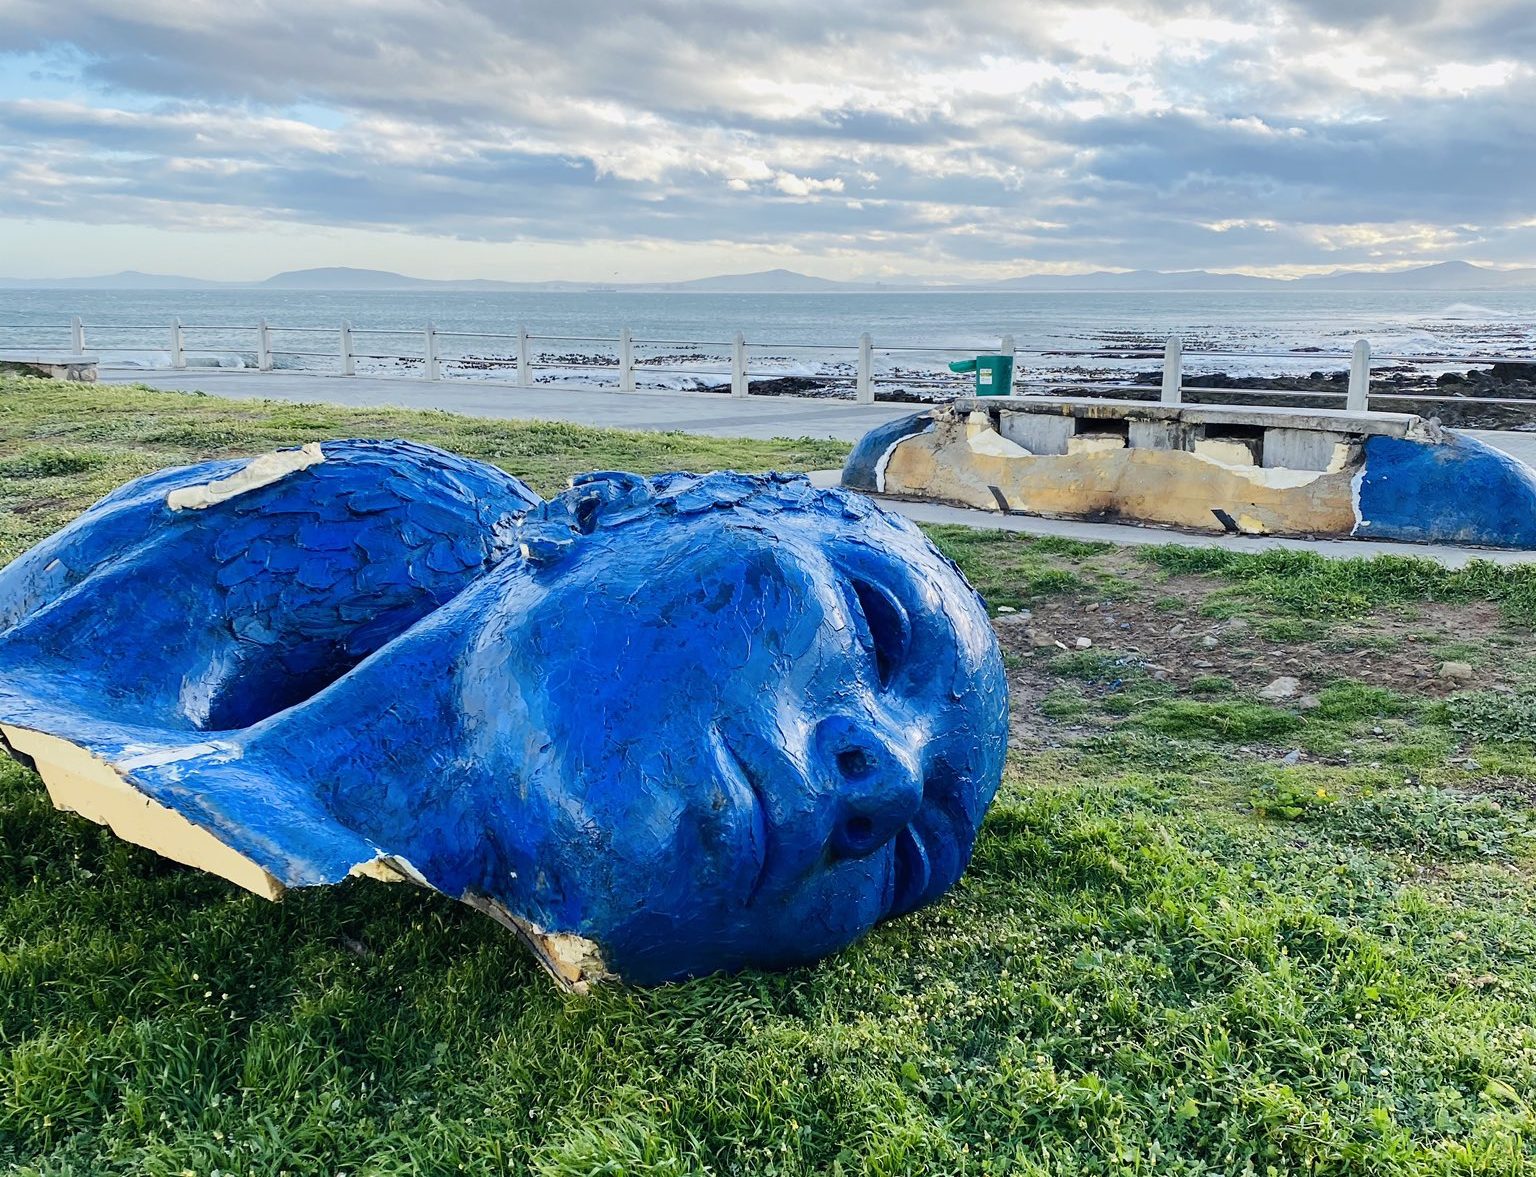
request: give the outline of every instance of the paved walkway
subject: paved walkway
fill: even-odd
[[[566,385],[522,389],[510,384],[461,380],[428,381],[406,377],[344,377],[287,371],[262,373],[250,370],[206,368],[172,372],[140,369],[106,369],[100,378],[107,383],[143,383],[168,390],[199,391],[236,399],[259,398],[365,407],[433,409],[484,417],[559,420],[588,425],[635,429],[671,430],[743,438],[810,437],[855,441],[875,425],[915,412],[919,406],[904,404],[857,405],[844,400],[754,396],[740,401],[715,393],[642,390],[631,392]],[[1469,430],[1464,431],[1536,467],[1536,434]]]
[[[307,373],[214,369],[173,372],[116,369],[102,372],[104,383],[143,383],[169,390],[200,391],[237,399],[271,399],[368,407],[430,408],[485,417],[561,420],[597,426],[669,430],[743,438],[814,437],[852,441],[877,424],[909,414],[916,406],[900,404],[855,405],[849,402],[789,397],[756,397],[736,401],[721,394],[641,390],[632,392],[561,385],[523,389],[510,385],[456,380],[433,382],[407,378],[333,377]],[[1350,540],[1318,540],[1188,533],[1157,528],[1008,515],[928,503],[885,499],[885,504],[919,522],[946,523],[1131,545],[1174,544],[1252,552],[1277,549],[1309,550],[1336,557],[1421,556],[1455,568],[1479,558],[1503,564],[1536,562],[1536,553]],[[1536,467],[1536,434],[1467,430],[1470,434]],[[835,484],[839,471],[818,471],[811,476],[822,485]]]
[[[354,407],[432,409],[483,417],[557,420],[594,426],[686,432],[755,439],[813,437],[854,441],[877,424],[910,414],[920,406],[904,404],[858,405],[850,401],[758,396],[741,400],[719,393],[642,390],[631,392],[565,385],[522,388],[506,384],[461,380],[430,381],[396,377],[344,377],[282,371],[267,373],[234,369],[202,369],[174,372],[114,369],[101,372],[103,383],[143,383],[166,390],[197,391],[234,399],[263,398],[302,402],[322,402]]]

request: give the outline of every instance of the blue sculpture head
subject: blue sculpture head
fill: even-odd
[[[453,677],[454,706],[465,727],[460,752],[484,767],[472,809],[490,820],[473,838],[487,859],[445,888],[479,889],[539,928],[577,934],[595,942],[608,966],[626,978],[648,982],[747,966],[775,967],[811,960],[845,946],[881,920],[927,904],[958,880],[1002,773],[1007,731],[1006,683],[995,638],[976,593],[913,525],[846,491],[813,489],[803,478],[597,474],[524,518],[521,560],[510,561],[463,607],[479,619]],[[376,790],[363,781],[357,793],[332,802],[343,819],[368,821],[379,810]]]
[[[125,488],[0,573],[0,736],[47,737],[86,749],[103,770],[238,855],[272,893],[371,872],[413,878],[515,926],[567,981],[607,971],[642,984],[743,967],[779,967],[813,960],[850,943],[878,922],[930,902],[959,878],[1003,771],[1008,689],[985,609],[961,575],[911,524],[855,494],[781,476],[592,473],[547,503],[499,471],[408,443],[329,443],[305,458],[290,451],[262,469],[235,463],[156,475]],[[144,834],[145,844],[203,865],[175,830]],[[572,971],[556,954],[574,944],[591,958]]]

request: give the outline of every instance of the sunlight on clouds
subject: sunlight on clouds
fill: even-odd
[[[1362,223],[1324,226],[1316,225],[1301,225],[1294,227],[1301,237],[1328,251],[1362,251],[1371,258],[1421,255],[1479,240],[1476,228],[1464,226],[1446,226],[1418,223]]]
[[[1529,68],[1510,61],[1501,60],[1482,64],[1447,62],[1436,66],[1430,80],[1435,88],[1448,92],[1465,92],[1506,86],[1518,73],[1529,73]]]
[[[1442,257],[1471,246],[1531,249],[1529,235],[1514,237],[1536,177],[1531,108],[1536,101],[1536,30],[1525,42],[1508,0],[1427,0],[1394,10],[1331,9],[1319,0],[1246,0],[1242,7],[1144,0],[998,5],[992,0],[853,0],[835,22],[823,3],[783,0],[767,10],[702,1],[598,0],[580,17],[547,5],[514,10],[465,0],[340,0],[326,8],[295,0],[232,7],[212,0],[0,0],[11,45],[48,45],[70,76],[6,101],[38,55],[0,53],[0,217],[241,231],[262,223],[293,225],[288,241],[361,232],[389,258],[417,258],[417,242],[552,259],[620,241],[650,264],[667,251],[725,270],[747,255],[836,258],[838,266],[972,269],[980,240],[990,242],[997,270],[1192,265],[1257,269]]]

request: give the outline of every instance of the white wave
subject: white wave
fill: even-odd
[[[103,367],[151,370],[168,370],[172,368],[172,358],[169,352],[117,351],[107,348],[95,352],[99,357]],[[186,353],[184,359],[186,368],[217,368],[240,369],[257,367],[254,356],[244,356],[238,353]]]
[[[1439,311],[1424,317],[1449,321],[1476,321],[1481,322],[1514,320],[1520,317],[1514,314],[1474,304],[1458,302],[1451,304]]]

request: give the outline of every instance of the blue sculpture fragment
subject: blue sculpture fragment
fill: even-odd
[[[1365,443],[1366,461],[1357,496],[1359,522],[1355,533],[1369,538],[1519,548],[1536,548],[1536,470],[1473,437],[1447,431],[1438,445],[1426,445],[1389,437],[1370,437]]]
[[[547,504],[501,471],[410,443],[333,442],[255,459],[163,472],[124,487],[0,573],[0,736],[36,762],[57,803],[112,823],[123,835],[274,896],[287,887],[336,883],[355,873],[413,880],[471,904],[520,932],[558,979],[575,988],[610,975],[645,984],[740,967],[784,967],[839,950],[880,921],[932,901],[959,878],[1001,775],[1007,735],[1007,691],[995,638],[975,592],[913,526],[856,495],[781,476],[590,473]]]

